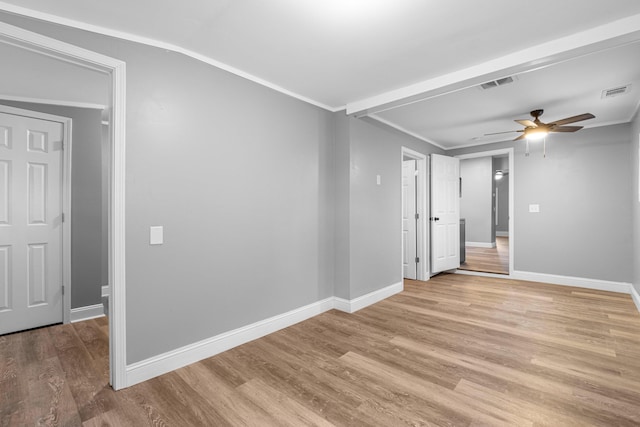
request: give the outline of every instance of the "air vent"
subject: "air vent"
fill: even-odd
[[[631,90],[631,84],[627,84],[629,85],[621,86],[605,90],[602,91],[602,98],[608,98],[618,96],[627,93]]]
[[[509,76],[511,77],[507,77],[492,81],[487,82],[480,85],[481,88],[486,90],[492,88],[500,86],[511,83],[515,81],[515,76]]]

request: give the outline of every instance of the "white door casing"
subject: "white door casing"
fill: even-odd
[[[431,232],[431,272],[435,273],[458,268],[460,264],[460,252],[459,231],[460,211],[459,194],[460,188],[459,159],[435,154],[431,154],[431,212],[430,216]]]
[[[110,288],[109,305],[109,340],[110,382],[115,391],[131,385],[127,374],[126,351],[126,292],[125,199],[126,181],[125,177],[126,145],[126,66],[125,62],[51,38],[0,22],[0,43],[6,43],[86,68],[106,73],[111,77],[108,89],[110,97],[109,131],[110,147],[109,201],[109,264],[108,262]]]
[[[0,334],[56,323],[63,322],[63,218],[62,214],[63,162],[63,139],[64,131],[62,123],[0,112]]]
[[[403,227],[403,270],[404,278],[417,279],[417,264],[416,259],[417,255],[416,216],[417,211],[416,200],[416,160],[404,160],[403,165],[402,185],[403,193],[402,197],[403,203],[403,213],[402,217]]]

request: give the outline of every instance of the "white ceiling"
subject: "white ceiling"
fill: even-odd
[[[590,111],[597,116],[592,125],[629,121],[638,104],[640,89],[640,54],[637,45],[621,48],[615,47],[640,38],[640,0],[539,0],[535,2],[516,0],[439,0],[191,0],[182,2],[153,0],[0,0],[0,10],[21,14],[135,40],[183,52],[333,111],[346,108],[348,113],[372,114],[396,127],[447,148],[495,141],[474,138],[490,132],[514,129],[513,118],[526,118],[530,109],[545,108],[544,122]],[[516,73],[516,83],[484,92],[470,86],[488,79]],[[630,94],[607,100],[598,99],[601,90],[626,83],[634,83]],[[577,55],[614,47],[615,49],[572,60]],[[404,106],[406,101],[443,94],[447,94]]]

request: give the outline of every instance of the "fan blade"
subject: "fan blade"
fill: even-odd
[[[521,135],[515,139],[513,140],[516,141],[521,140],[525,138],[526,137],[523,133],[523,135]]]
[[[532,121],[527,119],[522,119],[524,120],[513,120],[516,122],[526,127],[534,127],[534,128],[538,126],[535,122]]]
[[[583,128],[583,126],[559,126],[561,127],[556,127],[551,130],[551,132],[575,132]]]
[[[579,115],[559,120],[548,124],[549,125],[553,125],[560,126],[566,124],[577,122],[594,118],[596,117],[594,115],[589,113]]]
[[[522,130],[515,130],[513,131],[508,131],[493,133],[484,134],[484,136],[488,136],[502,134],[510,133],[521,132],[525,132]]]

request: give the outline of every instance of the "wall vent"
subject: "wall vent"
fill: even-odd
[[[486,90],[492,88],[500,86],[511,83],[515,81],[515,76],[509,76],[511,77],[507,77],[492,81],[487,82],[480,85],[481,88]]]
[[[602,95],[601,98],[608,98],[613,97],[627,93],[631,90],[631,84],[626,85],[604,90],[602,91]]]

